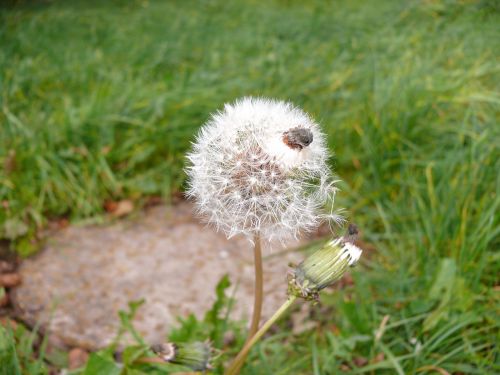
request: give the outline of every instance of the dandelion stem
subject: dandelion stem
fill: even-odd
[[[254,237],[254,256],[255,278],[254,303],[252,319],[248,335],[247,342],[251,339],[254,334],[258,331],[261,316],[263,297],[263,271],[262,256],[260,236],[258,233]]]
[[[263,298],[263,271],[262,256],[260,236],[258,233],[254,237],[254,261],[255,277],[254,304],[251,324],[249,330],[247,338],[245,345],[249,343],[258,330],[261,317],[262,306]],[[238,374],[240,370],[246,355],[242,359],[241,365],[240,365],[234,369],[234,373]]]
[[[225,375],[236,375],[239,371],[243,364],[250,350],[253,346],[283,314],[293,303],[298,297],[291,295],[288,299],[274,314],[253,336],[244,346],[228,369],[225,373]]]

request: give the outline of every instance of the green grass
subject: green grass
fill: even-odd
[[[180,1],[40,2],[0,8],[0,203],[0,237],[8,238],[23,255],[31,252],[34,233],[52,217],[68,216],[74,221],[103,219],[103,201],[131,198],[139,202],[154,194],[167,198],[184,187],[183,157],[197,128],[223,103],[245,95],[260,95],[288,99],[303,107],[322,123],[336,156],[331,163],[344,181],[338,201],[379,251],[354,272],[355,285],[325,298],[323,306],[314,310],[321,329],[294,337],[284,328],[255,348],[244,374],[331,374],[348,365],[354,373],[429,373],[434,365],[451,373],[484,374],[500,371],[498,301],[499,254],[500,126],[500,11],[495,1],[341,1],[331,3],[320,1],[233,1]],[[385,360],[361,366],[353,364],[356,357],[372,359],[382,352]],[[386,314],[390,317],[384,335],[376,341],[373,334]]]

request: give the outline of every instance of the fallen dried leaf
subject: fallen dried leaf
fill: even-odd
[[[362,367],[368,364],[368,359],[363,357],[358,356],[353,358],[353,363],[358,367]]]
[[[334,324],[331,324],[330,327],[331,332],[335,335],[337,336],[340,335],[340,330],[338,326]]]
[[[105,209],[114,217],[122,217],[127,215],[131,213],[134,209],[134,205],[133,201],[129,200],[120,200],[122,201],[114,202],[107,202],[105,205]]]
[[[11,328],[14,332],[17,328],[17,322],[7,317],[4,317],[0,318],[0,325],[4,326],[2,327]]]
[[[397,301],[394,305],[394,307],[398,310],[399,310],[404,307],[404,305],[401,301]]]
[[[69,220],[66,218],[61,218],[61,219],[57,221],[57,225],[59,229],[63,229],[69,226]]]
[[[382,320],[378,329],[377,330],[375,334],[375,341],[380,341],[385,331],[385,327],[386,327],[388,320],[389,322],[390,317],[389,315],[385,315]]]
[[[104,205],[104,209],[109,213],[111,213],[115,211],[118,205],[119,204],[115,201],[105,201],[103,207]]]
[[[373,360],[369,361],[373,364],[378,363],[384,360],[385,358],[385,356],[383,352],[378,353],[374,358],[371,359]]]
[[[152,197],[148,197],[145,203],[145,207],[147,207],[147,208],[159,205],[163,203],[163,200],[161,196],[150,196]]]
[[[7,175],[13,172],[16,168],[16,151],[12,149],[8,152],[6,159],[5,157],[4,165],[4,169]]]
[[[7,287],[13,287],[19,285],[21,282],[21,278],[19,274],[17,273],[7,273],[3,274],[0,274],[0,286]]]
[[[9,302],[9,297],[7,292],[2,288],[0,288],[0,307],[2,307],[6,306]]]
[[[345,372],[350,372],[351,370],[351,369],[348,365],[344,364],[342,364],[341,366],[340,364],[340,369]]]
[[[0,260],[0,273],[9,273],[14,271],[15,269],[15,264],[4,260]]]
[[[80,348],[74,348],[69,352],[68,357],[68,368],[71,370],[77,369],[83,367],[87,361],[89,356],[89,354],[84,350]]]
[[[108,145],[109,146],[105,146],[101,148],[101,153],[104,155],[110,154],[108,153],[111,151],[112,147]]]
[[[357,169],[360,169],[361,168],[361,164],[359,159],[355,158],[352,158],[352,162],[353,166]]]

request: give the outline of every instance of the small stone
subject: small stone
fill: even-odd
[[[71,370],[77,369],[83,367],[86,363],[88,359],[89,355],[88,352],[80,348],[74,348],[69,352],[68,357],[68,368]]]
[[[21,282],[21,278],[19,274],[17,273],[7,273],[3,274],[0,274],[0,286],[7,287],[14,287],[20,284]]]

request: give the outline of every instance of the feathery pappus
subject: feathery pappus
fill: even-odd
[[[188,196],[195,200],[198,212],[206,221],[225,233],[229,238],[240,233],[249,237],[259,233],[263,239],[284,241],[299,235],[303,231],[311,231],[325,220],[339,222],[343,219],[331,209],[337,189],[327,162],[329,155],[324,134],[310,116],[290,103],[270,99],[246,97],[224,107],[222,111],[215,113],[201,129],[188,156]]]

